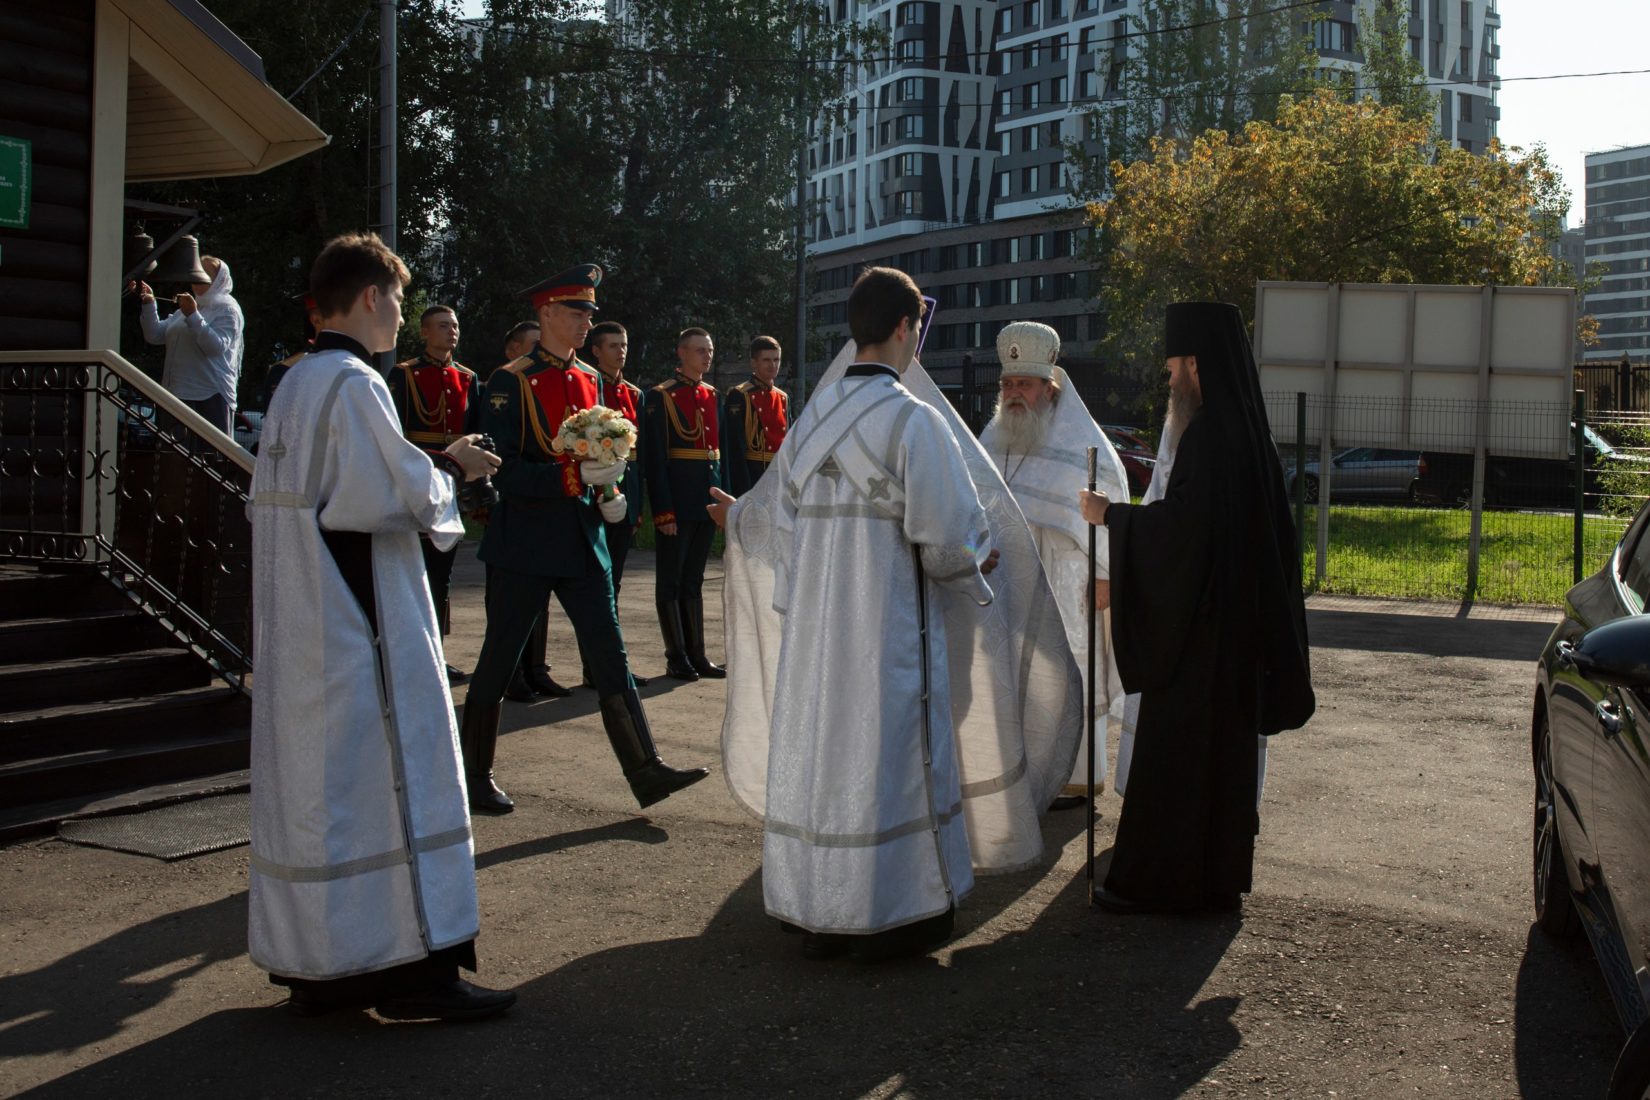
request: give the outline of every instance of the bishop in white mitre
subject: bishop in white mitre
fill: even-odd
[[[1088,449],[1097,449],[1097,484],[1113,500],[1128,500],[1128,482],[1120,458],[1071,387],[1065,371],[1059,366],[1060,338],[1051,327],[1035,322],[1014,322],[1002,329],[996,341],[1001,367],[1000,393],[994,414],[980,438],[1028,522],[1078,668],[1088,677],[1088,622],[1091,614],[1097,614],[1095,751],[1094,772],[1096,792],[1104,788],[1108,726],[1121,725],[1125,698],[1115,661],[1111,658],[1107,617],[1091,607],[1091,579],[1103,594],[1110,577],[1106,539],[1099,539],[1092,577],[1087,548],[1091,529],[1076,508],[1077,493],[1088,486]],[[1082,805],[1089,788],[1087,751],[1081,751],[1062,793],[1052,804],[1057,809]]]

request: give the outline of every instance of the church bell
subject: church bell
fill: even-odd
[[[157,265],[150,255],[154,248],[153,239],[139,225],[125,241],[123,253],[123,269],[131,279],[146,279]]]
[[[154,283],[210,283],[213,279],[202,269],[198,239],[192,235],[183,235],[165,250],[148,279]]]

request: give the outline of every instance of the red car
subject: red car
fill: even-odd
[[[1146,491],[1154,471],[1156,459],[1155,450],[1138,433],[1138,429],[1111,425],[1102,425],[1102,430],[1117,452],[1125,469],[1131,495],[1138,497]]]

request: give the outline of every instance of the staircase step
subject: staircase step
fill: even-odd
[[[248,767],[250,752],[250,730],[241,727],[193,737],[147,742],[129,747],[98,749],[0,765],[0,806],[18,807],[73,797],[89,791],[104,792],[171,782]]]
[[[129,745],[145,738],[163,739],[203,735],[231,728],[248,728],[250,721],[250,700],[235,689],[215,683],[209,685],[127,698],[91,701],[0,712],[0,761],[43,757],[56,753],[70,753]]]
[[[26,569],[8,569],[0,573],[0,621],[41,618],[88,611],[124,609],[131,605],[117,589],[97,573],[89,569],[62,573],[42,572]]]
[[[98,609],[64,613],[55,617],[0,619],[0,664],[80,656],[100,656],[164,646],[170,640],[164,630],[140,611],[128,605],[123,609]]]
[[[61,821],[71,818],[95,817],[136,811],[211,796],[247,790],[249,786],[249,771],[242,769],[150,786],[84,793],[61,799],[0,808],[0,844],[52,833]]]
[[[136,651],[112,656],[87,656],[0,665],[0,712],[93,702],[101,699],[128,698],[146,692],[166,692],[208,684],[211,680],[210,671],[195,655],[176,647]]]

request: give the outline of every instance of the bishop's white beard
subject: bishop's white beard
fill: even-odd
[[[1030,454],[1040,449],[1048,439],[1056,411],[1052,401],[1040,409],[1016,403],[1005,408],[1004,398],[999,394],[992,420],[1007,451],[1018,454]]]

